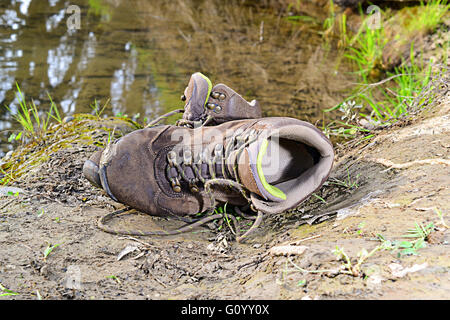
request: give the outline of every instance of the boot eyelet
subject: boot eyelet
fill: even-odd
[[[213,92],[211,93],[211,97],[213,97],[215,99],[219,99],[221,94],[219,93],[221,92]]]
[[[219,96],[219,100],[225,100],[226,96],[225,94],[221,93]]]
[[[221,106],[217,106],[214,110],[214,112],[218,113],[222,111],[222,107]]]
[[[186,96],[183,94],[181,97],[181,101],[186,101]]]
[[[174,178],[170,180],[171,186],[173,191],[177,193],[181,192],[181,188],[180,183],[178,179],[179,178]]]

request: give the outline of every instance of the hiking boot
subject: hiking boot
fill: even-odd
[[[100,159],[102,154],[102,150],[98,150],[100,151],[96,151],[87,161],[86,160],[83,166],[83,174],[88,181],[96,187],[102,188],[101,182],[99,174],[99,167]]]
[[[296,207],[320,187],[326,180],[332,167],[334,154],[332,146],[326,136],[311,124],[295,119],[282,117],[232,121],[216,126],[204,126],[194,129],[169,125],[137,130],[109,144],[99,157],[99,153],[95,153],[86,163],[83,171],[87,179],[94,183],[99,182],[112,199],[154,216],[171,217],[194,217],[202,212],[212,212],[217,204],[222,203],[238,206],[250,205],[253,211],[258,212],[258,221],[266,214],[280,213]],[[98,179],[91,174],[98,168]]]
[[[184,109],[175,110],[161,116],[149,123],[146,127],[150,127],[154,126],[164,119],[174,114],[183,112],[183,118],[177,122],[177,125],[184,126],[197,127],[201,125],[222,123],[228,121],[244,119],[261,118],[261,109],[259,104],[255,99],[249,103],[229,87],[223,84],[218,84],[212,88],[211,80],[201,73],[197,72],[192,75],[183,95],[181,100],[186,101]],[[101,152],[97,152],[90,160],[86,161],[83,167],[83,172],[86,178],[96,187],[101,187],[100,177],[98,173],[99,168],[98,165],[100,160]]]
[[[206,121],[209,117],[214,124],[219,124],[228,121],[244,119],[261,118],[261,109],[259,103],[255,100],[248,102],[232,89],[223,84],[218,84],[213,87],[210,80],[203,74],[197,72],[192,75],[188,85],[181,100],[186,101],[185,110],[183,116],[183,120],[188,121]]]
[[[248,102],[241,96],[229,87],[223,84],[218,84],[213,87],[210,79],[201,73],[197,72],[192,75],[188,84],[181,98],[185,103],[184,109],[175,110],[164,115],[151,122],[147,127],[150,127],[171,115],[183,112],[183,117],[176,124],[180,126],[184,126],[197,127],[201,125],[216,125],[228,121],[244,119],[253,119],[261,117],[261,109],[259,103],[255,100]]]

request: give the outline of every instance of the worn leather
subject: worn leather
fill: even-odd
[[[260,196],[262,196],[258,188],[253,174],[251,169],[249,157],[248,150],[244,150],[244,151],[241,156],[238,166],[238,170],[240,181],[241,179],[242,184],[244,184],[248,190]]]
[[[170,125],[148,128],[135,131],[117,140],[110,146],[108,155],[102,158],[110,159],[106,165],[106,175],[111,192],[120,202],[148,214],[158,216],[192,216],[215,205],[204,189],[202,184],[198,184],[200,191],[192,193],[187,182],[181,179],[181,192],[177,193],[172,188],[166,173],[168,151],[175,151],[179,160],[187,149],[192,153],[194,160],[201,152],[212,156],[217,143],[225,146],[238,133],[242,136],[253,131],[261,138],[285,125],[296,126],[304,126],[318,134],[319,143],[329,144],[328,149],[332,145],[322,133],[310,124],[296,119],[286,118],[262,118],[231,121],[215,126],[205,126],[194,129]],[[245,189],[258,198],[257,189],[249,174],[248,161],[245,160],[245,151],[242,158],[236,156],[237,151],[233,151],[228,159],[238,159],[238,175]],[[215,200],[226,202],[232,205],[241,205],[246,204],[246,199],[238,192],[230,188],[217,187],[212,189]],[[295,200],[290,200],[290,208],[297,204],[304,199]],[[98,153],[91,157],[90,161],[98,161]],[[227,163],[229,169],[233,167],[234,163]]]
[[[186,103],[184,107],[185,111],[183,115],[183,119],[191,121],[200,121],[205,112],[205,104],[208,99],[209,95],[209,84],[202,74],[197,72],[192,75],[190,79],[189,83],[184,92],[185,99]]]
[[[219,112],[217,109],[207,109],[205,114],[212,116],[216,124],[222,123],[228,121],[244,119],[254,119],[261,118],[262,114],[260,104],[255,100],[249,103],[240,95],[232,89],[224,84],[218,84],[213,87],[212,92],[216,92],[226,95],[224,100],[213,98],[211,95],[206,103],[213,103],[221,107]]]
[[[218,84],[213,87],[210,94],[208,96],[208,82],[202,74],[198,73],[194,73],[191,77],[188,85],[184,92],[186,103],[184,107],[185,111],[183,115],[183,120],[194,121],[205,121],[208,116],[212,118],[212,124],[218,124],[229,121],[244,119],[253,119],[260,118],[262,115],[260,104],[255,100],[249,103],[244,98],[229,87],[224,84]]]

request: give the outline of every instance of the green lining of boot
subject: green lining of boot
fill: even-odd
[[[208,91],[204,104],[204,108],[206,108],[206,105],[212,90],[212,84],[209,78],[202,74],[203,73],[198,72],[199,75],[207,81],[208,85]]]
[[[258,154],[256,163],[258,176],[262,184],[266,191],[270,193],[271,195],[280,199],[284,200],[288,199],[285,193],[279,189],[271,185],[266,181],[262,168],[262,161],[263,157],[266,153],[268,145],[269,144],[267,139],[266,138],[263,142]]]

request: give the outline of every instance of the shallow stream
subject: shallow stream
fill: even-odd
[[[1,155],[13,148],[7,138],[19,127],[5,106],[9,106],[13,113],[17,112],[16,82],[20,87],[28,102],[32,100],[43,113],[50,107],[49,94],[63,115],[92,111],[95,100],[101,108],[106,104],[103,115],[123,115],[143,119],[149,119],[173,109],[182,107],[180,97],[192,73],[199,71],[209,76],[214,83],[224,82],[249,100],[259,99],[265,116],[290,116],[313,122],[323,118],[323,110],[339,102],[351,85],[347,75],[337,71],[334,51],[325,51],[321,33],[322,21],[328,12],[320,5],[305,8],[311,19],[294,19],[284,8],[262,7],[248,1],[211,1],[177,0],[173,1],[115,0],[1,0],[0,5],[0,105]],[[75,4],[75,9],[68,8]]]

